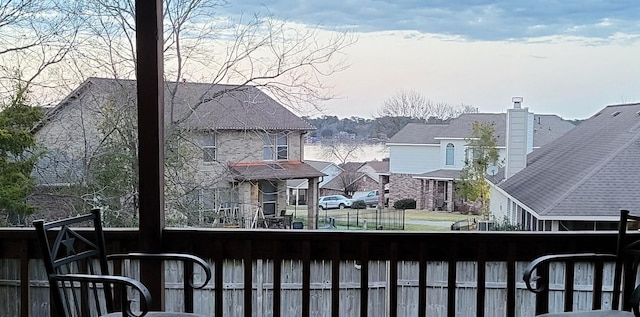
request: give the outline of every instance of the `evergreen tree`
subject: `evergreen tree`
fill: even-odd
[[[42,113],[39,108],[31,107],[28,103],[28,90],[24,87],[18,84],[15,95],[8,104],[4,104],[0,113],[0,212],[9,217],[11,224],[22,224],[25,216],[33,212],[33,208],[27,204],[26,199],[35,188],[35,183],[31,173],[36,163],[38,156],[35,139],[31,131],[35,123],[42,119]]]

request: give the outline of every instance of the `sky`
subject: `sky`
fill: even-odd
[[[326,102],[327,115],[374,118],[385,100],[401,90],[414,90],[434,102],[442,102],[454,105],[467,104],[477,107],[480,112],[503,112],[512,107],[511,98],[518,95],[524,98],[523,105],[535,113],[559,115],[566,119],[586,119],[607,105],[640,101],[640,0],[605,0],[510,0],[498,1],[476,0],[356,0],[245,0],[233,3],[224,9],[231,14],[251,14],[257,10],[268,11],[275,16],[289,21],[328,29],[348,29],[358,37],[358,41],[343,51],[350,67],[326,79],[337,98]]]

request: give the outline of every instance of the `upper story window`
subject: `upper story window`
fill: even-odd
[[[203,151],[203,161],[206,162],[214,162],[216,159],[216,141],[215,132],[214,134],[213,132],[205,135],[204,134],[202,147]]]
[[[263,160],[288,160],[288,133],[284,132],[272,133],[266,132],[263,136]]]
[[[470,147],[465,149],[465,160],[470,161],[475,161],[481,158],[484,154],[484,150],[479,148],[472,148]]]
[[[446,165],[454,165],[454,152],[455,148],[453,144],[452,143],[448,143],[446,147]]]

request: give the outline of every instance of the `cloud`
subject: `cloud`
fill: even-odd
[[[634,0],[609,1],[593,0],[504,0],[498,1],[476,0],[434,0],[430,1],[418,0],[306,0],[296,1],[274,0],[248,0],[235,2],[225,9],[232,14],[262,12],[269,11],[275,15],[291,21],[328,27],[338,27],[347,26],[359,32],[370,32],[392,30],[413,30],[425,33],[450,35],[473,41],[496,40],[520,40],[538,37],[559,35],[606,39],[618,34],[640,34],[640,1]]]

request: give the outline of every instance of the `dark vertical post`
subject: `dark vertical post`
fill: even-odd
[[[213,243],[216,251],[213,254],[215,255],[214,262],[215,263],[214,280],[215,297],[214,302],[214,316],[223,316],[223,297],[224,293],[223,286],[223,282],[224,250],[222,242],[220,239],[216,239]]]
[[[310,293],[311,275],[310,270],[311,262],[310,258],[311,254],[311,243],[308,239],[310,238],[304,238],[308,240],[303,241],[302,250],[302,262],[303,266],[302,277],[302,308],[301,317],[310,317]]]
[[[332,243],[331,278],[331,317],[338,317],[340,310],[340,262],[340,242],[336,241]]]
[[[447,287],[447,317],[456,317],[456,288],[457,272],[458,254],[456,248],[450,248],[448,256],[448,278]],[[451,240],[452,245],[458,245],[460,242],[456,238]]]
[[[477,304],[476,309],[476,317],[485,317],[485,306],[486,284],[486,263],[487,243],[483,241],[480,244],[478,248],[477,261],[477,291],[476,300]]]
[[[419,261],[418,296],[418,317],[426,317],[426,292],[427,280],[426,245],[422,240],[419,244]]]
[[[398,285],[398,242],[392,242],[390,246],[390,252],[391,258],[389,262],[389,292],[389,317],[398,317],[398,297],[397,293]]]
[[[24,240],[19,244],[20,264],[20,312],[21,316],[30,316],[30,287],[29,264],[29,256],[28,243]]]
[[[369,286],[369,241],[364,239],[361,243],[360,256],[361,263],[360,274],[360,316],[364,317],[368,316]]]
[[[506,317],[514,317],[516,309],[516,276],[515,272],[516,260],[516,251],[517,249],[515,243],[511,242],[512,243],[508,243],[507,266],[507,306]]]
[[[244,287],[243,299],[244,311],[244,317],[251,317],[253,312],[252,301],[252,295],[253,287],[252,279],[253,265],[253,257],[252,244],[251,240],[245,240],[244,242],[243,255],[244,253],[243,259],[244,279],[243,283]]]
[[[139,159],[139,199],[140,205],[139,246],[142,251],[155,252],[162,250],[162,232],[164,225],[164,157],[163,152],[164,144],[163,126],[164,122],[163,73],[163,45],[162,0],[136,0],[136,48],[138,117]],[[149,289],[153,299],[150,309],[155,310],[162,310],[164,302],[164,276],[161,263],[149,263],[141,262],[141,280]]]
[[[282,301],[281,297],[282,281],[282,252],[280,246],[281,240],[276,239],[273,242],[274,257],[273,260],[273,301],[272,305],[273,309],[272,317],[281,317],[281,309]]]

